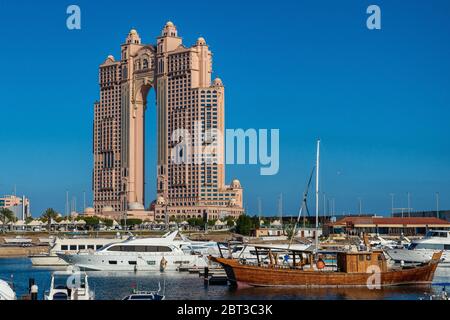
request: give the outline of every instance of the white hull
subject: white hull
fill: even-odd
[[[55,255],[34,255],[36,256],[31,256],[29,257],[32,263],[32,266],[68,266],[69,264],[59,257]]]
[[[2,280],[0,280],[0,300],[16,300],[16,294],[8,283]]]
[[[195,255],[181,254],[171,255],[170,253],[162,255],[158,254],[144,253],[134,254],[130,253],[110,254],[97,254],[83,254],[63,255],[62,258],[71,264],[76,266],[82,270],[97,271],[177,271],[180,266],[190,268],[202,268],[208,265],[206,257]],[[163,258],[167,263],[163,268],[161,262]]]
[[[397,262],[403,261],[405,263],[424,263],[430,261],[433,254],[434,253],[440,250],[422,249],[411,250],[405,249],[392,249],[385,251],[391,258]],[[437,268],[450,267],[450,251],[446,250],[443,253],[441,262]]]

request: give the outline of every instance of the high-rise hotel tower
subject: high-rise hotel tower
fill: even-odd
[[[223,160],[224,142],[224,87],[220,79],[211,80],[212,68],[212,54],[203,38],[199,38],[192,47],[184,47],[173,22],[167,22],[154,46],[143,44],[136,30],[132,29],[121,47],[121,58],[117,61],[110,55],[99,68],[100,99],[94,106],[94,168],[93,175],[94,209],[97,214],[116,212],[143,211],[145,203],[144,193],[145,177],[144,139],[145,111],[147,107],[147,94],[151,88],[155,90],[157,114],[157,165],[155,172],[157,179],[157,195],[151,211],[156,219],[165,218],[167,213],[186,218],[193,217],[219,218],[224,215],[238,215],[242,213],[242,189],[238,180],[234,179],[230,185],[225,185],[225,176]]]

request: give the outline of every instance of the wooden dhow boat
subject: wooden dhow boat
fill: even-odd
[[[249,262],[244,260],[222,257],[208,257],[212,261],[218,263],[225,269],[230,285],[241,286],[281,286],[326,287],[367,286],[370,290],[383,286],[431,283],[436,269],[441,258],[442,252],[435,253],[430,261],[414,267],[389,267],[385,256],[382,250],[375,250],[355,251],[335,252],[335,261],[330,268],[327,264],[330,253],[327,254],[327,259],[323,259],[323,255],[310,251],[287,250],[289,257],[285,258],[286,263],[280,263],[278,257],[272,253],[273,247],[255,246],[257,262]],[[269,252],[269,263],[261,259],[258,250]]]

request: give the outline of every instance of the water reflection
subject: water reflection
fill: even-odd
[[[323,288],[284,288],[276,287],[256,288],[252,287],[240,289],[234,289],[232,293],[237,298],[245,297],[249,299],[265,299],[290,300],[294,299],[298,300],[319,299],[346,300],[356,300],[360,299],[367,300],[381,300],[399,299],[403,300],[416,299],[420,296],[431,293],[434,288],[430,285],[421,285],[417,286],[406,286],[384,287],[380,289],[369,290],[367,287]]]

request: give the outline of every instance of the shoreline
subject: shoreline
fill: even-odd
[[[0,247],[0,259],[3,258],[14,258],[27,257],[30,255],[43,253],[47,253],[48,251],[48,247],[44,246],[20,247],[10,246],[12,247]]]

